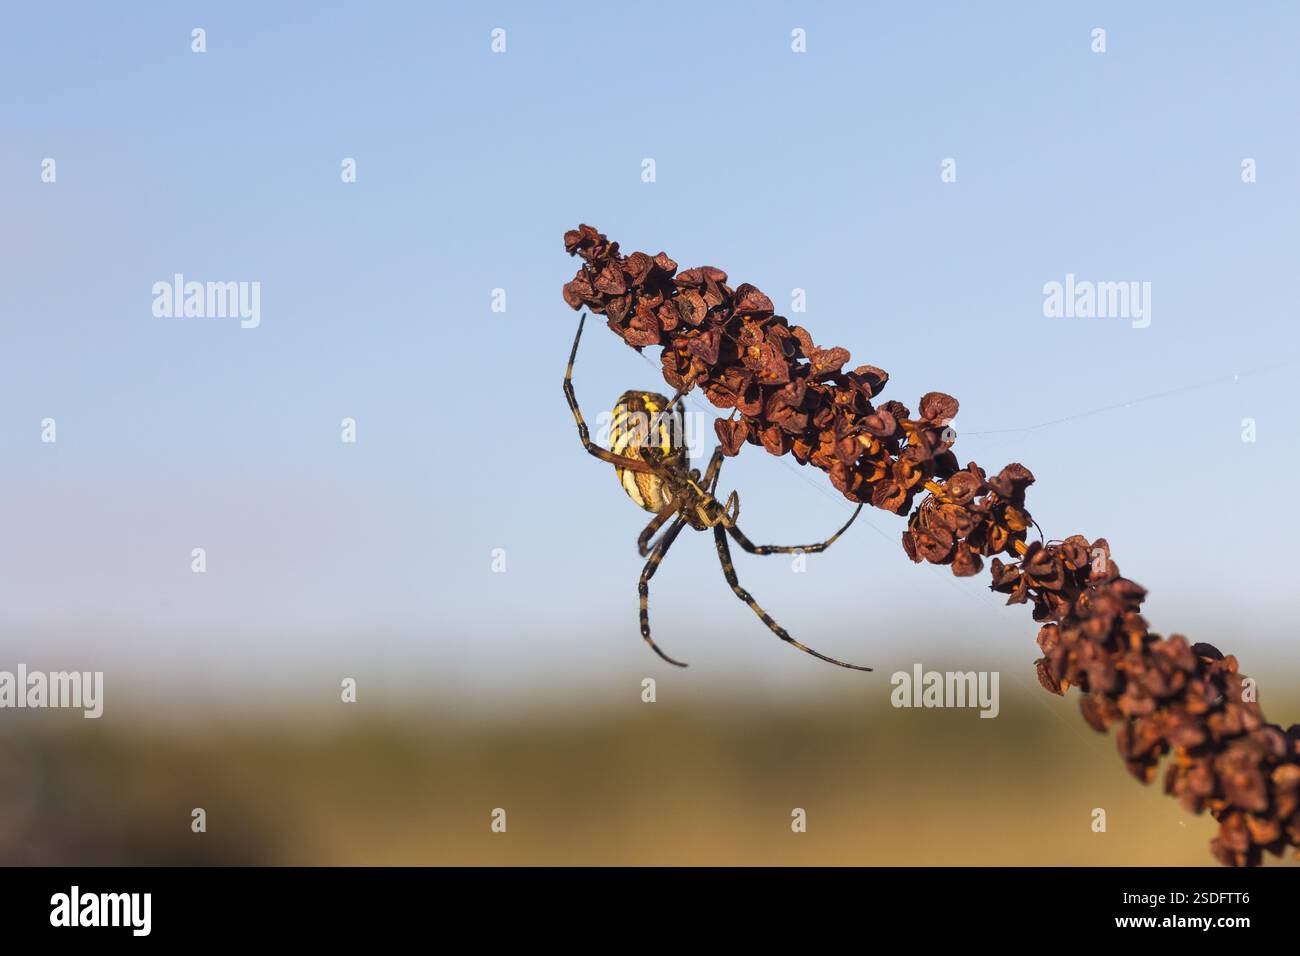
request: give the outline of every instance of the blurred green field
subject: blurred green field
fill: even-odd
[[[0,726],[0,861],[12,864],[781,864],[1206,865],[1214,825],[1126,775],[1110,740],[1087,729],[1070,700],[1033,699],[1004,693],[1001,717],[983,721],[972,711],[896,710],[836,697],[776,703],[739,696],[690,705],[628,701],[477,717],[437,709],[401,715],[335,707],[330,718],[269,712],[233,722],[176,726],[125,716],[97,721],[44,714]],[[207,833],[190,832],[193,807],[207,810]],[[807,811],[807,833],[790,831],[793,808]],[[490,815],[505,808],[508,832],[491,833]],[[1107,832],[1091,832],[1094,807],[1107,810]]]

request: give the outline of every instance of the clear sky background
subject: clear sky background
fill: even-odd
[[[637,635],[635,535],[645,521],[604,466],[582,454],[559,387],[576,318],[559,296],[577,264],[563,253],[563,231],[589,221],[631,250],[666,251],[684,267],[711,263],[764,289],[787,315],[793,288],[804,288],[813,337],[892,373],[886,395],[912,406],[932,388],[960,398],[958,455],[993,470],[1019,460],[1039,477],[1028,504],[1049,537],[1108,536],[1122,570],[1149,588],[1152,626],[1220,644],[1266,682],[1300,674],[1296,632],[1296,266],[1300,196],[1300,13],[1293,4],[652,4],[45,4],[6,7],[0,28],[0,667],[105,668],[139,698],[243,692],[335,693],[342,673],[416,701],[430,689],[488,702],[595,692],[644,674],[703,687],[743,678],[768,691],[852,684],[885,695],[894,669],[995,667],[1032,685],[1034,623],[974,580],[909,564],[898,542],[904,519],[868,511],[847,537],[796,575],[787,558],[737,557],[742,580],[792,633],[828,653],[877,666],[875,676],[837,671],[785,648],[727,591],[707,536],[683,535],[653,585],[650,612],[661,645],[694,666],[678,675],[650,655]],[[722,487],[741,491],[743,525],[753,539],[793,544],[825,537],[849,512],[824,476],[749,448],[723,468]],[[153,317],[151,285],[180,271],[189,279],[261,282],[261,324]],[[1066,277],[1152,283],[1152,323],[1043,317],[1043,286]],[[628,387],[662,387],[657,371],[595,322],[583,344],[575,384],[590,419]],[[358,443],[340,442],[341,418],[358,420]],[[208,573],[190,572],[192,548],[207,549]],[[358,182],[340,182],[342,158],[356,158]],[[57,420],[57,444],[39,441],[43,418]],[[57,184],[40,182],[43,158],[57,160]],[[207,53],[191,53],[192,28],[206,29]],[[807,53],[791,52],[792,29],[807,30]],[[505,548],[507,573],[491,573],[492,549]],[[1107,30],[1107,52],[1091,52],[1093,28]],[[1257,161],[1258,183],[1240,181],[1246,157]],[[490,51],[494,27],[506,29],[506,53]],[[957,182],[941,182],[940,163],[955,158]],[[1258,441],[1242,442],[1242,419],[1256,420]],[[640,180],[645,157],[656,160],[657,182]],[[489,308],[496,287],[507,292],[505,313]]]

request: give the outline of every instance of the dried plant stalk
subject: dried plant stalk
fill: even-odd
[[[1210,851],[1225,865],[1257,865],[1265,851],[1278,855],[1300,845],[1300,724],[1285,730],[1266,722],[1248,680],[1238,673],[1237,660],[1209,646],[1153,633],[1139,612],[1146,591],[1120,574],[1105,539],[1026,542],[1032,520],[1024,501],[1034,476],[1022,464],[1009,464],[991,477],[973,462],[961,467],[951,449],[958,401],[941,391],[923,394],[916,417],[898,401],[872,404],[888,382],[887,372],[870,365],[844,370],[850,356],[844,348],[818,348],[806,330],[775,314],[772,301],[751,284],[730,288],[725,271],[707,266],[680,272],[666,253],[621,255],[618,245],[588,225],[565,233],[565,249],[584,263],[562,292],[569,306],[605,316],[609,328],[635,349],[659,345],[664,378],[675,390],[699,387],[714,406],[732,411],[714,425],[725,454],[735,456],[746,442],[821,469],[847,498],[909,517],[901,544],[912,561],[948,565],[957,576],[974,576],[991,557],[992,590],[1008,595],[1008,603],[1030,603],[1043,656],[1036,663],[1040,684],[1055,695],[1077,686],[1084,720],[1101,733],[1116,725],[1118,750],[1133,776],[1149,784],[1168,754],[1163,787],[1193,813],[1208,811],[1220,824]]]

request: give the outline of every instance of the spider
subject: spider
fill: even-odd
[[[591,455],[614,466],[622,488],[638,506],[656,515],[636,539],[639,555],[648,558],[639,578],[640,630],[645,642],[666,662],[681,667],[688,666],[662,651],[651,637],[648,614],[649,582],[683,527],[712,531],[722,571],[732,591],[782,640],[819,659],[838,666],[865,672],[873,668],[847,663],[825,655],[792,638],[784,628],[775,622],[739,583],[732,561],[728,535],[746,552],[757,555],[824,552],[847,530],[862,509],[861,503],[843,527],[822,543],[799,546],[754,545],[738,528],[739,498],[733,489],[724,505],[714,497],[723,458],[722,447],[716,448],[703,474],[691,467],[682,437],[684,422],[683,389],[670,399],[654,392],[626,391],[611,414],[610,451],[592,442],[573,389],[572,372],[587,314],[581,316],[562,386],[584,448]],[[653,544],[651,539],[667,522],[668,527]]]

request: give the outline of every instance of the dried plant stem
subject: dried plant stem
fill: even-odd
[[[1209,645],[1154,634],[1139,612],[1146,591],[1120,574],[1106,541],[1075,535],[1058,542],[1026,541],[1032,521],[1024,497],[1035,477],[1022,464],[1009,464],[991,477],[973,461],[962,468],[952,450],[957,400],[940,391],[922,395],[916,417],[899,401],[873,402],[888,382],[888,373],[869,364],[845,371],[850,354],[842,348],[819,349],[808,332],[775,314],[771,300],[751,284],[730,288],[725,271],[707,266],[680,272],[666,253],[624,255],[598,231],[586,224],[565,234],[566,250],[584,261],[576,277],[563,287],[567,304],[605,316],[610,328],[633,348],[660,346],[664,379],[683,394],[698,386],[716,408],[733,410],[714,424],[724,454],[735,455],[747,443],[821,469],[847,498],[908,517],[901,544],[912,561],[948,565],[956,576],[974,576],[991,557],[992,589],[1032,608],[1043,656],[1036,663],[1040,683],[1055,695],[1077,686],[1083,717],[1099,732],[1117,726],[1116,743],[1129,770],[1143,782],[1153,781],[1166,755],[1164,788],[1193,813],[1208,811],[1220,824],[1210,850],[1224,864],[1247,866],[1300,845],[1300,724],[1286,730],[1266,722],[1255,696],[1254,682],[1238,673],[1237,661]]]

